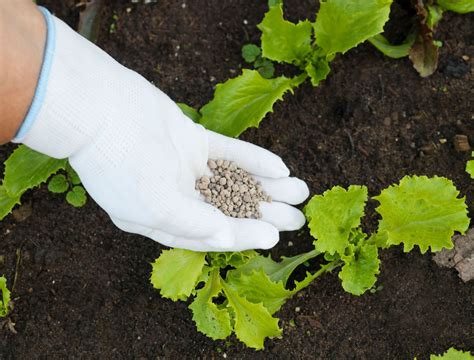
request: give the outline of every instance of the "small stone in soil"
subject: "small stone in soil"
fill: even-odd
[[[263,201],[268,202],[272,201],[271,197],[265,193],[258,182],[251,177],[249,173],[239,167],[234,163],[230,161],[221,159],[207,161],[213,176],[204,176],[196,181],[196,188],[205,197],[205,201],[216,207],[228,216],[240,218],[249,218],[258,219],[262,217],[259,207],[259,202]]]
[[[454,144],[456,151],[463,152],[469,152],[471,149],[468,138],[466,135],[462,135],[458,134],[459,135],[455,135],[454,140]]]

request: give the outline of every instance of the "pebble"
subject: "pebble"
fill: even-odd
[[[271,202],[273,200],[263,190],[260,184],[254,179],[244,170],[231,161],[222,159],[212,160],[207,161],[213,176],[204,176],[196,181],[196,188],[205,197],[205,201],[216,207],[228,216],[240,218],[249,218],[258,219],[262,217],[259,207],[261,201]]]
[[[22,205],[16,209],[12,211],[12,215],[15,221],[18,222],[22,222],[26,220],[27,218],[31,216],[32,212],[32,207],[31,202],[29,202]]]

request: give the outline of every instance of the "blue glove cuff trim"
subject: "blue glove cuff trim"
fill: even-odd
[[[40,74],[33,99],[26,116],[15,137],[12,141],[16,142],[20,142],[29,131],[37,117],[45,98],[55,48],[56,31],[53,17],[49,11],[43,7],[39,7],[39,10],[43,13],[47,27],[47,33],[46,42]]]

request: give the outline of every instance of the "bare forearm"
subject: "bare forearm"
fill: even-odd
[[[31,0],[0,0],[0,144],[11,141],[27,113],[34,94],[41,66],[46,35],[46,27],[43,17]]]

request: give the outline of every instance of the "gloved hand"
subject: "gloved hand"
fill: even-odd
[[[287,204],[296,204],[305,200],[309,192],[304,181],[288,177],[289,171],[280,158],[272,153],[254,145],[206,130],[186,117],[172,100],[138,74],[122,66],[97,47],[76,33],[61,21],[42,9],[48,24],[48,39],[40,78],[32,105],[15,141],[55,158],[68,158],[72,167],[76,170],[89,194],[110,216],[113,222],[124,231],[141,234],[168,246],[201,251],[238,251],[254,248],[270,248],[278,242],[278,231],[299,229],[305,222],[302,212]],[[231,218],[203,201],[195,187],[196,180],[207,173],[208,158],[230,160],[257,177],[263,188],[275,201],[261,204],[262,220]]]

